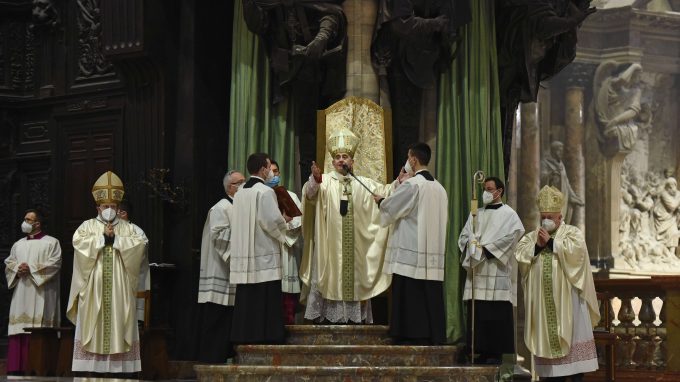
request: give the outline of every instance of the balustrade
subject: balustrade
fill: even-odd
[[[670,355],[668,349],[680,349],[680,327],[667,321],[667,315],[678,316],[680,307],[680,277],[662,276],[642,279],[609,279],[595,278],[596,291],[606,294],[610,299],[608,315],[604,315],[605,306],[600,306],[602,319],[598,324],[596,330],[605,330],[608,326],[611,332],[617,335],[615,347],[617,378],[622,380],[638,378],[643,374],[653,380],[657,378],[663,379],[665,375],[676,375],[680,370],[680,362]],[[604,359],[602,349],[598,348],[602,370]],[[606,316],[611,322],[604,322]]]

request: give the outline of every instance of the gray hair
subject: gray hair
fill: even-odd
[[[229,193],[228,192],[228,188],[231,176],[232,175],[235,173],[240,172],[238,171],[233,169],[231,170],[230,170],[224,175],[223,180],[223,185],[225,192]]]

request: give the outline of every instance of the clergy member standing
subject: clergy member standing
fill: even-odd
[[[371,193],[387,196],[393,185],[384,185],[365,177],[357,176],[372,192],[368,191],[347,172],[353,169],[353,157],[359,143],[359,138],[347,128],[341,128],[328,138],[327,149],[333,159],[334,172],[324,175],[313,161],[310,178],[303,188],[303,234],[305,242],[300,273],[301,279],[309,290],[306,299],[305,318],[317,322],[346,323],[373,323],[370,299],[387,290],[392,278],[382,272],[388,233],[388,229],[380,226],[379,211]]]
[[[201,244],[201,262],[198,292],[198,303],[202,305],[198,361],[208,363],[224,363],[235,355],[230,338],[236,287],[229,282],[229,264],[231,252],[231,238],[233,214],[233,198],[241,185],[245,184],[245,178],[240,172],[232,170],[227,172],[223,179],[223,185],[225,192],[225,197],[216,203],[209,211],[204,225]]]
[[[145,257],[141,264],[137,290],[139,292],[150,291],[151,287],[150,278],[149,257],[148,255],[149,241],[143,229],[131,221],[130,218],[132,214],[132,205],[128,200],[124,200],[119,203],[119,207],[117,216],[122,220],[129,222],[133,227],[137,234],[142,237],[145,242]],[[145,302],[143,298],[137,298],[137,321],[144,321],[145,313]]]
[[[541,380],[564,381],[567,375],[574,382],[583,380],[583,373],[598,370],[598,362],[592,329],[601,319],[584,235],[577,227],[566,224],[562,221],[562,212],[564,205],[564,195],[552,186],[544,186],[538,194],[538,204],[541,215],[541,226],[526,235],[518,244],[516,253],[524,292],[525,310],[525,344],[532,354],[534,370]]]
[[[269,156],[263,153],[250,154],[247,163],[247,168],[251,176],[240,191],[234,196],[233,211],[234,222],[232,226],[230,273],[229,277],[230,283],[237,285],[231,335],[232,342],[241,344],[254,343],[282,343],[285,338],[281,284],[281,245],[286,239],[287,224],[291,219],[280,212],[275,192],[263,183],[273,178]]]
[[[105,373],[130,373],[141,371],[139,334],[136,316],[136,294],[141,265],[145,257],[146,243],[131,224],[117,217],[118,205],[124,197],[123,183],[118,176],[108,170],[98,178],[93,187],[92,194],[97,205],[98,216],[82,223],[74,233],[73,238],[74,255],[72,280],[67,308],[67,318],[76,325],[72,370]]]
[[[464,255],[462,265],[467,271],[463,300],[468,302],[468,344],[472,344],[471,300],[472,300],[472,270],[474,267],[475,340],[475,351],[480,356],[473,362],[497,364],[501,363],[503,354],[511,354],[515,352],[513,309],[516,305],[517,285],[517,262],[514,255],[516,244],[524,233],[524,228],[516,212],[501,201],[504,191],[504,184],[498,177],[487,177],[484,182],[483,202],[485,207],[478,209],[477,225],[472,227],[472,215],[470,215],[460,235],[458,243],[461,251]]]
[[[38,210],[28,209],[25,214],[20,230],[27,236],[14,243],[8,256],[5,260],[5,273],[8,287],[12,294],[9,312],[7,366],[7,374],[23,374],[27,372],[29,349],[29,332],[25,332],[24,328],[58,327],[60,324],[59,273],[61,266],[61,250],[59,241],[55,238],[45,234],[43,230],[44,218]]]
[[[404,180],[389,197],[375,196],[376,201],[379,205],[382,227],[393,225],[393,231],[390,237],[385,259],[384,272],[392,276],[392,304],[389,334],[400,343],[422,345],[436,345],[445,343],[445,312],[443,291],[446,233],[448,218],[448,199],[446,191],[427,169],[431,156],[431,149],[426,143],[415,143],[409,149],[404,172],[416,175]]]
[[[282,287],[284,310],[284,319],[286,324],[295,324],[295,314],[300,296],[301,286],[299,275],[299,265],[301,260],[302,250],[302,239],[301,234],[302,216],[297,216],[287,223],[286,242],[281,244]],[[280,184],[280,172],[278,163],[275,161],[271,161],[271,166],[274,177],[265,184],[273,188]],[[300,210],[301,204],[299,198],[294,192],[287,190],[288,194]]]

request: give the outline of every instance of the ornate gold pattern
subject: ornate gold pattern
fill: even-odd
[[[344,301],[354,301],[354,221],[352,197],[352,187],[350,178],[345,178],[343,185],[343,194],[347,196],[348,202],[348,210],[346,215],[342,217],[342,289]]]
[[[110,171],[107,171],[99,177],[93,186],[92,190],[92,194],[97,204],[108,203],[118,203],[123,200],[124,192],[124,186],[122,180],[114,173]]]
[[[539,192],[538,197],[538,206],[540,212],[561,212],[563,204],[564,197],[562,193],[556,188],[552,186],[545,185]]]
[[[384,184],[387,180],[387,157],[386,144],[388,137],[385,130],[384,119],[384,112],[381,107],[370,100],[356,97],[348,97],[332,105],[323,112],[325,116],[325,123],[320,123],[320,132],[323,133],[323,126],[325,126],[324,144],[339,129],[346,128],[352,131],[360,140],[353,157],[354,161],[354,173],[363,176],[373,179]],[[324,168],[324,173],[333,171],[331,155],[325,149],[321,155],[326,159],[320,160]]]
[[[359,143],[359,138],[352,132],[346,128],[338,128],[329,138],[327,144],[327,148],[331,156],[333,157],[341,153],[346,153],[353,157],[355,153],[357,147]]]

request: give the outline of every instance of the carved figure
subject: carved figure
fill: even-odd
[[[546,185],[553,186],[560,190],[564,196],[565,200],[563,209],[564,223],[571,224],[574,209],[585,204],[582,198],[573,189],[568,178],[564,164],[562,160],[564,149],[563,143],[555,140],[551,145],[551,156],[543,160],[541,164],[541,186]]]
[[[342,7],[343,0],[242,0],[244,17],[248,29],[260,37],[266,50],[272,75],[271,85],[272,103],[276,104],[287,98],[289,102],[288,112],[292,117],[288,118],[288,123],[296,128],[302,162],[310,162],[315,158],[316,140],[316,110],[323,109],[342,98],[346,92],[347,22]],[[303,165],[303,180],[306,171]]]
[[[610,60],[601,64],[596,71],[594,85],[594,93],[595,119],[598,127],[600,146],[603,152],[610,154],[609,147],[613,141],[618,144],[617,151],[630,151],[634,146],[637,140],[640,128],[641,98],[641,79],[642,67],[638,64],[632,64],[625,70],[619,74],[612,74],[618,65]]]
[[[32,16],[34,25],[43,25],[48,26],[53,28],[59,25],[61,21],[59,13],[54,5],[54,0],[33,0],[32,5]]]
[[[653,209],[654,225],[656,232],[656,239],[665,245],[671,254],[675,254],[680,236],[680,231],[678,228],[678,217],[680,214],[680,193],[678,191],[676,178],[669,177],[664,182],[664,187],[659,196]]]
[[[408,146],[418,140],[421,117],[421,110],[423,90],[436,88],[439,75],[450,68],[453,57],[452,45],[455,40],[457,28],[469,22],[471,18],[468,0],[380,0],[377,20],[371,48],[372,61],[380,79],[380,87],[385,91],[389,90],[391,107],[393,112],[393,136],[396,146],[393,157],[395,164],[406,156]]]
[[[557,74],[575,58],[578,26],[590,15],[595,12],[595,8],[590,6],[590,0],[502,0],[496,2],[496,32],[498,51],[498,66],[503,132],[504,159],[506,166],[506,174],[510,156],[513,118],[519,102],[536,102],[540,82]]]

